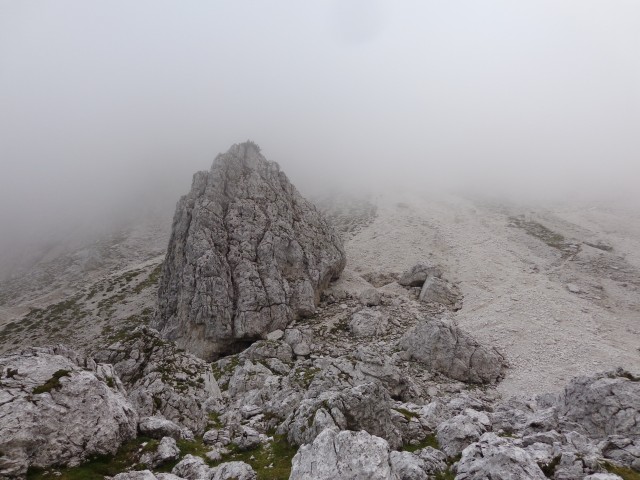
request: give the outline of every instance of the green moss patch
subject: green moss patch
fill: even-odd
[[[640,480],[640,472],[635,471],[629,468],[617,466],[607,462],[606,461],[603,465],[607,472],[615,474],[621,477],[625,480]]]
[[[140,455],[146,451],[154,450],[157,446],[158,441],[145,437],[138,437],[138,438],[123,445],[115,455],[100,455],[92,457],[85,463],[79,466],[70,468],[54,468],[42,469],[32,468],[28,470],[27,477],[28,480],[103,480],[105,476],[113,476],[117,474],[128,470],[132,468],[138,468],[143,469],[142,465],[137,465]]]
[[[297,451],[298,447],[292,446],[286,441],[286,436],[282,435],[274,435],[274,440],[266,445],[262,445],[255,449],[242,452],[234,452],[224,457],[218,464],[231,461],[242,461],[250,465],[256,472],[258,480],[288,480],[291,472],[291,462]]]
[[[44,384],[33,389],[33,394],[40,394],[48,392],[52,390],[59,390],[62,386],[60,382],[60,378],[70,376],[71,371],[62,369],[55,372],[51,378]]]
[[[423,448],[427,447],[431,447],[437,449],[441,448],[440,447],[435,434],[430,434],[421,441],[415,444],[408,444],[403,447],[402,450],[410,452],[414,452]]]

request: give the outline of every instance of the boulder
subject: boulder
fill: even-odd
[[[440,278],[442,274],[441,270],[437,267],[428,265],[423,263],[419,263],[402,273],[397,282],[401,285],[411,287],[422,287],[428,277]]]
[[[149,417],[145,417],[140,420],[138,427],[140,434],[151,438],[160,439],[167,437],[171,437],[177,440],[181,438],[182,434],[182,430],[178,425],[171,421],[159,416],[153,416]]]
[[[157,480],[157,478],[151,471],[147,470],[140,471],[133,471],[125,472],[118,474],[113,477],[113,480]]]
[[[493,433],[485,433],[480,439],[463,450],[461,458],[456,467],[457,471],[456,480],[484,480],[489,478],[505,480],[509,479],[546,480],[545,476],[541,469],[527,452],[521,448],[514,445],[508,439],[499,437]]]
[[[282,424],[279,428],[279,433],[286,433],[289,442],[299,445],[310,443],[324,430],[328,428],[339,430],[364,430],[370,433],[384,438],[394,447],[399,447],[402,442],[400,434],[392,421],[391,406],[391,401],[388,393],[379,382],[370,382],[340,391],[326,391],[303,400],[298,407]]]
[[[149,452],[142,455],[140,462],[152,468],[156,468],[169,462],[177,460],[181,454],[174,438],[168,437],[161,438],[161,440],[155,452]]]
[[[404,351],[409,359],[422,363],[429,369],[454,379],[470,383],[493,383],[502,377],[506,366],[506,362],[503,356],[495,349],[480,345],[474,338],[457,327],[436,319],[430,319],[420,323],[405,334],[399,341],[398,345],[400,349]]]
[[[203,433],[208,421],[207,404],[221,400],[221,392],[208,363],[178,348],[174,343],[163,340],[157,331],[147,327],[139,327],[122,340],[94,353],[94,357],[102,362],[113,364],[128,391],[129,400],[133,403],[141,416],[153,416],[160,415],[182,427],[188,428],[199,434]]]
[[[576,423],[582,427],[589,436],[603,438],[609,435],[640,436],[640,379],[625,371],[620,369],[616,371],[603,373],[589,377],[579,377],[574,379],[567,385],[554,403],[559,415],[567,421]]]
[[[441,304],[455,311],[462,308],[462,295],[458,287],[441,278],[434,277],[430,277],[424,282],[419,296],[419,300],[428,303],[436,303]]]
[[[389,461],[391,469],[391,477],[395,480],[423,480],[427,479],[425,470],[426,468],[425,462],[417,456],[407,451],[391,451],[389,457]]]
[[[24,476],[29,467],[45,468],[51,466],[77,465],[94,454],[115,454],[121,444],[135,438],[138,417],[133,407],[127,399],[121,382],[111,366],[98,364],[61,346],[49,348],[32,348],[0,357],[0,453],[0,478]]]
[[[380,305],[381,301],[381,297],[379,292],[374,288],[367,288],[358,294],[358,299],[361,304],[367,306],[376,306]]]
[[[292,460],[292,469],[289,480],[391,480],[390,452],[389,446],[385,440],[363,431],[358,432],[348,431],[337,432],[327,428],[317,436],[312,444],[302,446]]]
[[[478,440],[483,433],[485,433],[490,426],[490,422],[486,414],[468,409],[462,414],[457,415],[441,423],[437,428],[436,432],[438,443],[445,454],[452,457],[460,453],[470,444]]]
[[[158,313],[153,324],[165,337],[203,358],[211,360],[223,355],[240,351],[252,342],[278,329],[282,330],[295,319],[313,314],[322,292],[342,271],[346,262],[342,241],[318,210],[300,195],[276,163],[267,160],[253,142],[233,145],[227,153],[219,155],[208,172],[199,172],[194,177],[191,192],[178,201],[158,295]]]
[[[365,308],[353,314],[349,323],[349,328],[356,337],[369,337],[378,336],[386,334],[389,328],[389,316],[380,311],[368,308]]]

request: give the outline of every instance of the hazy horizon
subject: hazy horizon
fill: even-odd
[[[420,2],[361,0],[298,2],[111,1],[0,1],[0,221],[4,227],[0,247],[44,237],[59,225],[102,223],[109,215],[173,203],[188,190],[193,172],[208,168],[217,154],[248,138],[257,142],[268,159],[277,161],[301,191],[311,193],[334,187],[363,191],[402,186],[419,189],[449,188],[530,200],[617,200],[640,205],[637,184],[640,172],[640,3],[628,1],[565,0]]]

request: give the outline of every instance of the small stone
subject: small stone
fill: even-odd
[[[280,329],[274,331],[267,334],[267,340],[276,341],[282,339],[284,336],[284,331]]]
[[[583,291],[578,286],[572,283],[570,283],[566,285],[568,291],[572,293],[577,294],[581,293]]]

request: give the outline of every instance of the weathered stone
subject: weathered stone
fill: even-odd
[[[255,448],[261,444],[262,440],[260,433],[254,429],[250,427],[246,426],[242,426],[240,430],[238,435],[232,438],[232,443],[236,446],[238,450],[242,451],[249,450]]]
[[[359,293],[358,299],[360,303],[366,306],[376,306],[380,305],[381,299],[380,293],[374,288],[368,288]]]
[[[456,416],[441,423],[437,428],[437,436],[438,442],[443,452],[449,456],[452,457],[460,453],[469,445],[479,439],[482,434],[486,432],[490,424],[488,417],[483,413],[467,409],[464,413]]]
[[[441,270],[437,267],[427,265],[423,263],[418,263],[402,274],[397,282],[402,286],[421,287],[429,277],[441,278],[442,274]]]
[[[284,334],[283,330],[275,330],[275,331],[268,333],[266,337],[268,341],[269,340],[276,341],[281,339],[285,335]]]
[[[573,379],[559,396],[556,402],[558,413],[567,420],[580,425],[588,435],[601,438],[609,435],[640,436],[640,380],[629,373],[621,370],[609,372],[589,377],[580,377]]]
[[[145,454],[141,457],[140,462],[152,468],[156,468],[169,462],[177,460],[181,454],[174,438],[170,437],[163,437],[160,442],[155,452],[150,452]]]
[[[624,480],[619,476],[615,474],[609,473],[596,473],[584,477],[583,480]]]
[[[313,314],[321,294],[331,279],[338,277],[345,265],[345,255],[341,240],[316,208],[302,197],[276,164],[265,159],[255,144],[249,142],[232,146],[228,152],[217,157],[209,172],[199,172],[194,177],[191,192],[179,201],[174,218],[172,233],[159,290],[159,312],[154,324],[164,336],[203,358],[210,359],[240,350],[249,343],[286,326],[295,319]]]
[[[426,468],[425,462],[417,456],[409,452],[390,451],[389,460],[391,471],[391,477],[395,480],[423,480],[427,479],[425,470]]]
[[[470,335],[464,332],[457,327],[436,319],[430,319],[420,323],[405,334],[398,343],[399,347],[407,353],[409,359],[423,363],[429,369],[461,381],[472,383],[493,383],[502,377],[506,364],[504,357],[495,349],[482,346]]]
[[[85,359],[63,346],[49,348],[30,348],[17,353],[0,357],[0,450],[0,478],[23,477],[30,466],[43,468],[55,465],[76,465],[92,455],[101,454],[114,454],[122,443],[136,437],[137,414],[124,395],[123,387],[111,365],[100,365],[89,359]]]
[[[447,306],[454,310],[459,310],[462,306],[462,295],[458,287],[441,278],[433,277],[429,277],[424,283],[424,284],[419,295],[419,300],[428,303],[438,303]]]
[[[209,402],[219,401],[221,393],[209,364],[200,359],[177,348],[175,344],[162,339],[157,331],[146,327],[140,327],[134,331],[125,339],[95,353],[94,357],[103,363],[112,363],[128,390],[128,396],[141,416],[161,415],[170,421],[201,434],[208,423],[207,406]]]
[[[138,429],[142,435],[157,439],[161,439],[164,437],[171,437],[177,440],[182,437],[182,429],[173,422],[162,417],[155,416],[140,418]]]
[[[483,480],[490,478],[509,480],[523,479],[534,480],[546,480],[545,474],[526,451],[514,445],[507,439],[499,437],[493,433],[485,433],[478,442],[472,444],[463,450],[461,458],[457,465],[456,480]]]
[[[287,434],[288,440],[292,443],[300,445],[310,443],[324,430],[328,428],[339,430],[364,430],[370,433],[384,438],[394,447],[399,447],[402,443],[400,434],[392,422],[391,405],[388,393],[379,382],[370,382],[340,391],[328,391],[302,401],[297,409],[282,424],[279,431]]]
[[[292,459],[292,470],[289,480],[391,480],[391,471],[389,455],[389,446],[385,440],[362,431],[358,432],[348,431],[336,432],[328,428],[320,433],[310,445],[303,445]]]
[[[157,478],[151,471],[147,470],[140,471],[135,471],[125,472],[118,474],[113,477],[113,480],[157,480]]]
[[[234,461],[221,464],[218,466],[211,469],[212,475],[210,476],[210,480],[255,480],[257,477],[255,472],[250,465],[240,461]]]
[[[383,335],[387,333],[389,326],[389,316],[380,311],[367,308],[365,308],[355,313],[354,313],[349,323],[349,328],[354,335],[358,337],[370,337]]]
[[[607,438],[600,446],[602,454],[605,458],[612,460],[617,463],[633,469],[640,472],[640,438],[632,439],[621,436],[615,435]]]
[[[444,471],[447,467],[446,458],[447,460],[446,454],[432,447],[426,447],[413,453],[423,461],[423,467],[426,473],[430,475],[434,475],[439,472]]]

